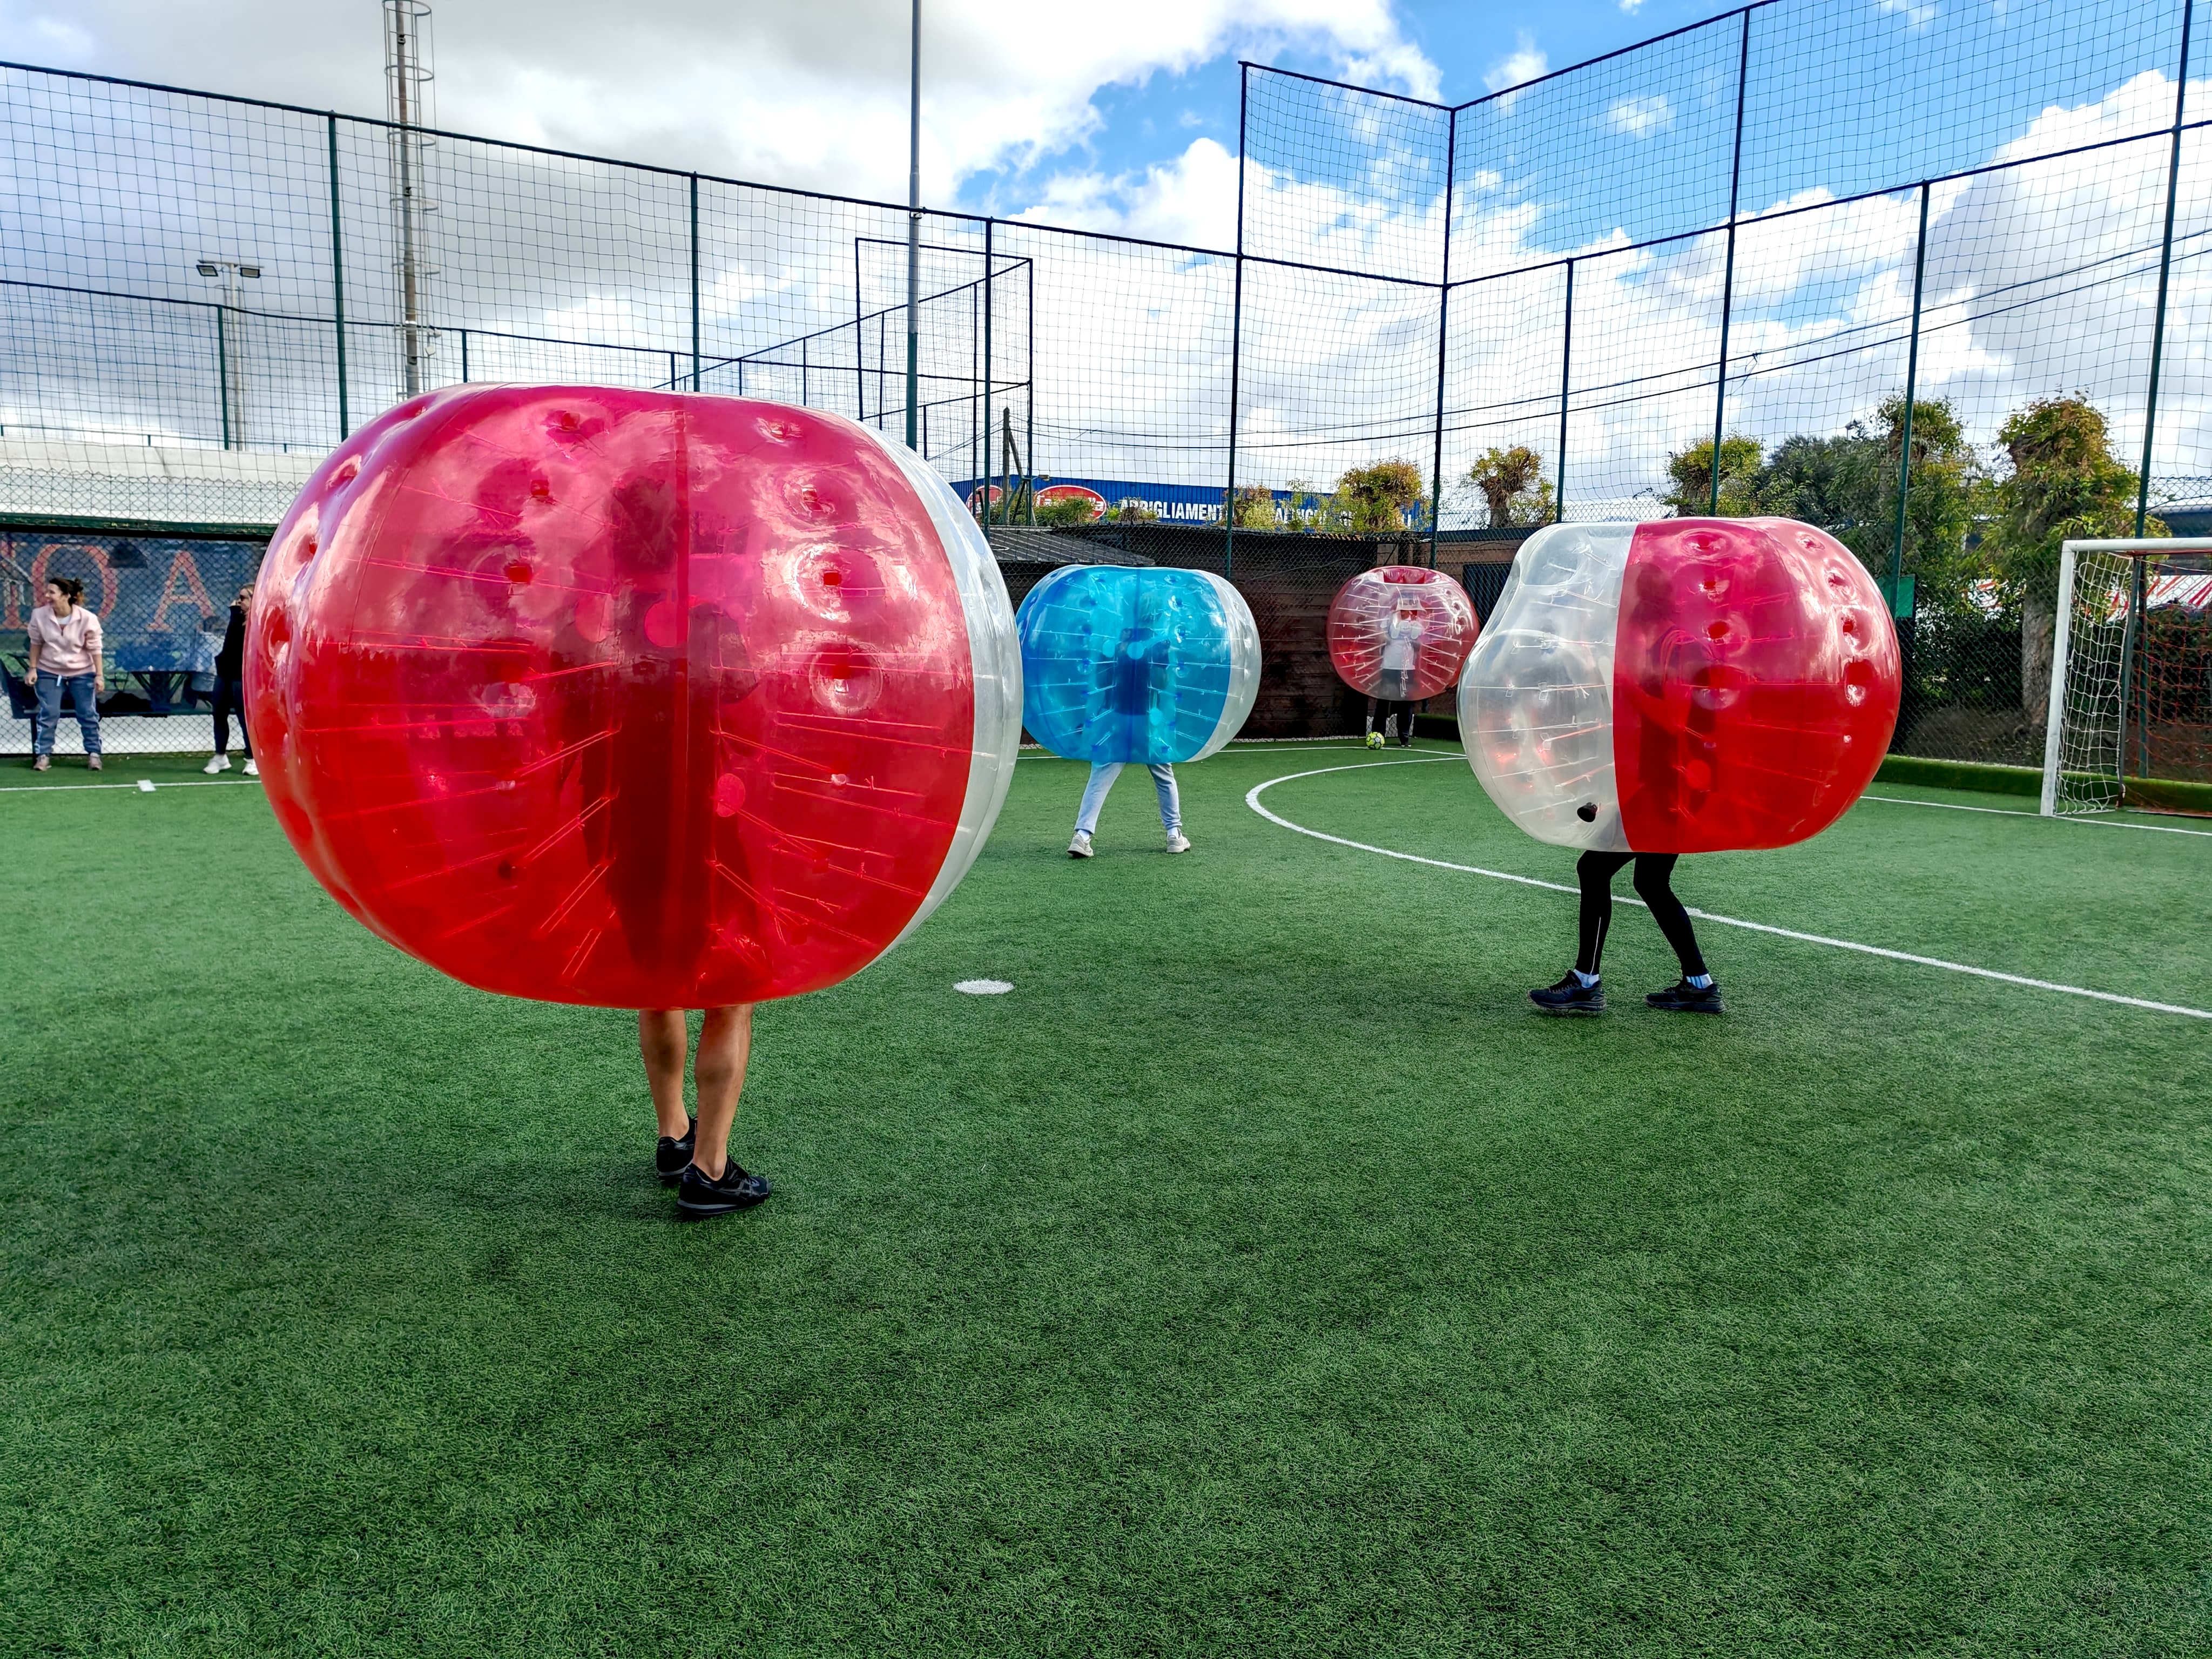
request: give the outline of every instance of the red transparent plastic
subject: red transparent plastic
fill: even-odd
[[[1613,749],[1623,832],[1634,851],[1684,853],[1780,847],[1817,834],[1842,815],[1873,779],[1895,726],[1901,690],[1900,656],[1894,627],[1881,593],[1856,556],[1821,530],[1786,520],[1651,521],[1637,526],[1623,576],[1613,676]]]
[[[627,1008],[714,1006],[800,994],[840,981],[887,948],[925,903],[962,817],[976,732],[974,667],[960,591],[928,512],[899,464],[873,436],[837,418],[754,401],[603,388],[487,386],[411,398],[352,436],[319,469],[271,542],[251,615],[246,681],[249,724],[274,811],[296,850],[341,904],[385,939],[471,986],[537,999]]]

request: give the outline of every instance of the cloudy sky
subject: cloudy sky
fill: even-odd
[[[1767,443],[1865,420],[1904,383],[1916,270],[1926,283],[1918,387],[1952,400],[1978,443],[2030,398],[2086,392],[2107,412],[2124,453],[2140,448],[2171,140],[2173,10],[2155,0],[1788,0],[1759,14],[1743,124],[1742,232],[1731,274],[1727,218],[1738,40],[1733,23],[1492,100],[1460,118],[1444,366],[1446,477],[1493,443],[1535,447],[1574,511],[1616,514],[1663,482],[1666,457],[1712,431],[1723,294],[1731,295],[1727,423]],[[1452,102],[1472,99],[1711,14],[1688,0],[1521,0],[1489,9],[1430,0],[1126,0],[1109,9],[933,0],[925,33],[925,196],[931,204],[1223,249],[1233,245],[1239,57]],[[896,201],[905,187],[906,12],[897,0],[828,0],[709,10],[696,0],[447,0],[434,14],[439,122],[447,128],[793,186]],[[27,91],[33,234],[8,250],[34,352],[0,389],[0,422],[208,441],[222,417],[186,349],[124,378],[97,372],[121,340],[182,340],[176,307],[205,302],[191,258],[231,247],[267,266],[257,301],[273,319],[326,316],[319,193],[291,221],[290,159],[220,125],[185,148],[223,189],[147,191],[131,118]],[[1041,472],[1205,485],[1226,464],[1231,262],[1000,224],[1001,308],[1034,301],[1035,356],[1013,312],[992,377],[1017,382]],[[430,315],[448,337],[434,375],[485,378],[671,381],[691,337],[678,197],[452,147],[455,203],[520,190],[538,209],[521,241],[497,210],[441,217]],[[1285,486],[1388,455],[1431,457],[1444,316],[1433,289],[1254,266],[1240,324],[1240,479]],[[747,216],[732,198],[706,241],[706,389],[812,401],[888,419],[896,258],[857,280],[859,247],[895,251],[900,217],[806,203]],[[1445,127],[1431,111],[1277,80],[1255,84],[1247,253],[1431,282],[1443,252]],[[381,10],[374,0],[0,0],[0,56],[348,112],[382,112]],[[2163,362],[2157,472],[2212,480],[2212,128],[2185,144]],[[924,449],[955,478],[976,464],[975,247],[944,246],[925,258],[925,371],[949,386]],[[318,441],[335,425],[319,334],[274,319],[246,339],[259,441]],[[378,143],[355,157],[354,319],[389,305],[390,257],[374,249],[385,161]],[[353,362],[355,410],[397,397],[398,356],[367,349]],[[1932,194],[1922,259],[1917,179],[1950,176]]]
[[[1235,138],[1239,57],[1426,96],[1462,100],[1712,13],[1713,0],[1146,0],[1042,5],[1007,0],[925,0],[925,194],[929,202],[1222,245]],[[903,200],[906,181],[908,8],[899,0],[437,0],[433,18],[440,124],[457,130],[825,191]],[[14,61],[82,70],[362,113],[382,112],[381,8],[365,0],[0,0],[0,55]]]

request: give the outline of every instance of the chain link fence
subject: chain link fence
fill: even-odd
[[[1079,534],[1143,558],[1214,559],[1280,621],[1281,691],[1255,729],[1348,729],[1346,701],[1309,677],[1319,586],[1389,548],[1480,573],[1540,523],[1712,512],[1787,514],[1832,529],[1888,586],[1907,647],[1903,752],[2033,764],[2039,757],[2051,605],[2039,547],[2061,530],[2021,482],[2045,459],[2022,420],[2056,404],[2094,416],[2094,490],[2071,504],[2106,533],[2212,520],[2212,140],[2194,0],[2012,0],[2001,14],[1861,0],[1766,0],[1626,51],[1455,106],[1246,65],[1234,245],[1206,249],[934,210],[921,215],[917,447],[1001,529],[1031,524],[1054,480],[1082,480],[1113,519]],[[0,525],[9,641],[35,579],[79,574],[114,614],[115,712],[143,719],[133,744],[198,746],[198,635],[306,471],[344,432],[413,390],[480,380],[567,380],[773,397],[906,430],[906,210],[264,103],[20,66],[0,66],[7,174],[0,191]],[[1146,527],[1152,500],[1179,501],[1199,528]]]

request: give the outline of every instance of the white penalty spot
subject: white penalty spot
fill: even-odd
[[[955,984],[954,990],[967,994],[979,996],[1000,995],[1010,992],[1014,988],[1012,983],[1000,980],[988,978],[963,980]]]

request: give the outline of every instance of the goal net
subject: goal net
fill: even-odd
[[[2062,551],[2041,800],[2045,816],[2114,810],[2149,792],[2130,787],[2156,780],[2212,781],[2212,538],[2067,541]]]

